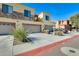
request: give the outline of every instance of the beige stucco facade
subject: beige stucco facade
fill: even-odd
[[[22,20],[12,19],[0,17],[0,23],[4,23],[2,24],[7,23],[8,25],[8,23],[16,25],[15,26],[14,30],[15,29],[19,28],[23,28],[23,24],[30,25],[40,25],[41,27],[41,31],[44,31],[42,30],[46,27],[44,26],[49,26],[50,28],[50,25],[53,29],[53,26],[51,22],[50,21],[46,23],[44,22],[38,22],[32,21]]]
[[[32,24],[39,25],[43,25],[43,23],[39,22],[32,21],[22,20],[13,19],[0,17],[0,24],[1,22],[4,23],[14,23],[19,26],[16,26],[16,27],[20,26],[21,28],[23,23],[26,24]]]
[[[45,12],[42,12],[37,16],[45,22],[46,21],[45,16],[47,16],[45,15],[50,16],[50,14]]]
[[[0,17],[0,23],[4,23],[3,24],[7,23],[8,25],[8,23],[11,24],[15,24],[15,29],[19,28],[23,28],[23,24],[30,25],[28,24],[33,25],[40,25],[41,27],[41,31],[43,31],[45,24],[41,22],[30,21],[24,20],[11,19],[7,18]]]
[[[43,27],[44,27],[47,26],[45,27],[49,27],[53,28],[54,27],[55,29],[55,22],[52,20],[50,20],[50,16],[52,15],[46,12],[41,12],[38,16],[39,18],[43,20],[43,22],[44,26]],[[46,20],[45,16],[49,16],[49,20]]]

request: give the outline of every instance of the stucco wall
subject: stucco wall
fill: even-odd
[[[50,14],[43,12],[42,12],[37,16],[44,21],[46,21],[45,17],[46,15],[50,17]]]
[[[14,23],[15,24],[15,28],[23,28],[23,24],[27,24],[36,25],[40,26],[39,25],[41,26],[41,31],[44,29],[45,25],[52,26],[53,28],[53,23],[47,22],[46,23],[42,22],[38,22],[25,20],[13,19],[0,17],[0,22],[3,23]]]
[[[43,23],[39,22],[30,21],[24,20],[20,20],[14,19],[4,18],[0,17],[0,23],[4,23],[2,24],[8,23],[6,24],[11,23],[11,24],[14,23],[15,25],[16,30],[18,28],[24,28],[23,25],[23,24],[30,25],[30,24],[33,25],[39,26],[40,24],[41,28],[42,31],[42,27]],[[8,29],[7,28],[7,30],[8,30]]]

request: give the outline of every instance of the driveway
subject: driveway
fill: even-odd
[[[1,36],[0,37],[0,56],[12,56],[13,52],[12,54],[13,44],[13,40],[14,40],[13,36],[9,35],[3,35]]]

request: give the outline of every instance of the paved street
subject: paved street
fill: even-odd
[[[63,43],[59,46],[55,48],[44,54],[42,55],[45,56],[68,56],[62,52],[61,49],[63,47],[70,47],[74,48],[79,49],[79,38],[74,38],[69,41],[70,42]],[[77,52],[79,52],[78,50]],[[73,54],[75,53],[71,53]],[[75,56],[76,55],[74,55],[74,56]],[[78,56],[79,56],[79,55],[78,54]]]

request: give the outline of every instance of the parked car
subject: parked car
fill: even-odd
[[[53,32],[57,29],[55,28],[51,28],[47,29],[50,31],[48,31],[50,35],[51,32]]]

